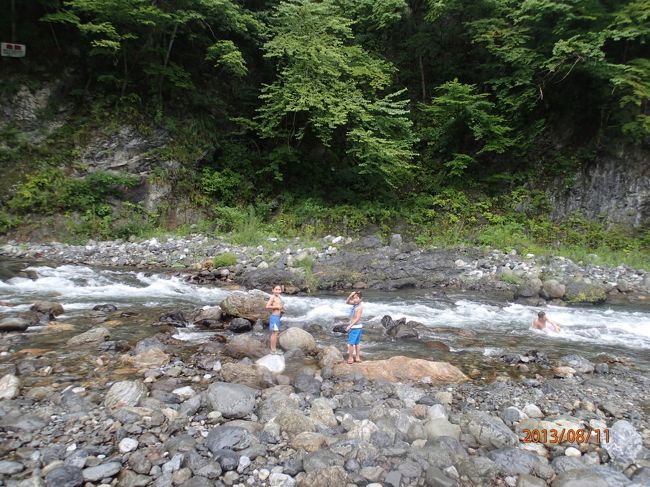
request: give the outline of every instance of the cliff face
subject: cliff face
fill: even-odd
[[[75,148],[75,159],[66,161],[69,175],[81,176],[100,170],[115,170],[126,171],[141,177],[142,184],[128,196],[130,200],[140,202],[149,212],[163,208],[167,218],[176,224],[193,223],[198,217],[195,210],[182,194],[176,194],[172,182],[153,176],[157,170],[175,171],[180,167],[180,163],[161,155],[161,150],[170,142],[170,134],[161,129],[142,131],[127,123],[92,127],[80,140],[71,141]],[[650,144],[643,146],[628,146],[616,152],[601,155],[574,175],[572,183],[568,188],[565,179],[558,179],[548,190],[552,206],[552,217],[559,220],[578,211],[590,219],[630,228],[641,229],[650,227]],[[73,109],[61,94],[61,82],[42,83],[36,88],[24,85],[0,102],[0,132],[11,122],[20,131],[18,138],[25,143],[11,148],[0,136],[0,150],[14,151],[14,160],[21,163],[0,163],[3,176],[0,187],[5,194],[22,178],[21,173],[25,171],[20,152],[27,145],[34,149],[46,144],[50,136],[73,122]]]
[[[605,221],[609,224],[641,229],[650,227],[650,146],[641,147],[627,147],[614,154],[604,155],[599,157],[576,174],[574,183],[567,189],[562,187],[562,181],[558,180],[548,192],[553,206],[552,218],[560,219],[578,211],[589,219]]]

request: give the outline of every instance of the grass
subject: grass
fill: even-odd
[[[233,253],[228,252],[215,256],[213,259],[213,264],[215,268],[226,267],[234,266],[237,262],[237,256]]]

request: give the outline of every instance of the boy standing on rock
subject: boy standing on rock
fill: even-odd
[[[352,308],[350,314],[350,323],[346,328],[346,332],[348,332],[348,353],[349,355],[347,363],[351,364],[354,362],[361,362],[360,357],[360,341],[362,333],[362,325],[360,321],[362,315],[363,309],[361,304],[362,296],[360,292],[356,291],[350,294],[346,300],[346,304],[351,304]]]
[[[272,290],[272,295],[266,304],[265,308],[271,312],[269,319],[270,343],[271,354],[278,354],[276,347],[280,326],[281,316],[284,311],[283,303],[280,296],[283,288],[278,284],[275,284]]]

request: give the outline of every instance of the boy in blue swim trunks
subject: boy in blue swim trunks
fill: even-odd
[[[279,334],[281,317],[284,311],[283,303],[280,297],[283,288],[278,284],[275,284],[272,290],[272,295],[265,306],[271,313],[269,317],[270,343],[271,354],[279,354],[276,350],[277,339]]]
[[[360,341],[362,333],[362,325],[360,321],[362,315],[363,309],[361,304],[362,296],[360,292],[356,291],[350,294],[346,300],[346,304],[351,304],[352,308],[350,314],[350,324],[345,328],[348,333],[348,358],[347,363],[351,364],[354,362],[361,362],[360,355]]]

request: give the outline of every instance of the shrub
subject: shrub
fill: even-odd
[[[213,264],[215,268],[224,267],[229,267],[235,265],[237,262],[237,258],[235,254],[228,252],[215,256],[213,259]]]

